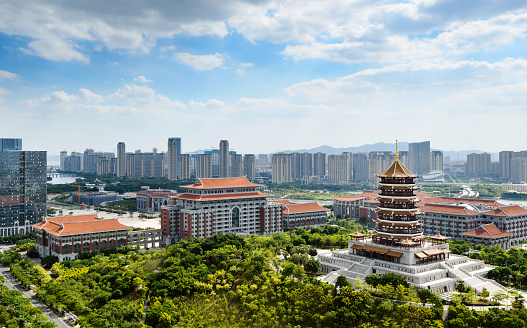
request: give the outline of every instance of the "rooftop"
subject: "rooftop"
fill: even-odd
[[[98,218],[96,214],[87,215],[47,218],[43,221],[32,226],[38,229],[42,229],[53,235],[61,236],[66,235],[72,235],[89,233],[113,231],[130,229],[130,227],[123,225],[116,219],[110,219],[106,220]]]
[[[292,214],[297,213],[315,212],[326,211],[324,212],[331,211],[328,209],[317,204],[319,203],[313,202],[315,203],[294,204],[287,204],[284,213]]]
[[[513,234],[508,232],[504,230],[500,229],[493,224],[485,224],[483,225],[482,225],[476,229],[462,233],[463,234],[461,235],[478,237],[483,238],[491,238],[489,239],[505,237]]]
[[[398,161],[394,161],[392,165],[382,173],[377,176],[386,178],[390,177],[397,178],[416,178],[420,176],[415,174],[414,174]]]
[[[479,213],[468,209],[463,206],[450,205],[438,204],[425,204],[425,205],[419,208],[420,211],[425,213],[429,212],[433,213],[450,214],[466,216],[474,215],[478,215]]]
[[[254,191],[256,192],[232,193],[208,194],[204,195],[200,194],[191,194],[187,193],[181,194],[175,196],[171,196],[171,198],[182,199],[186,200],[207,201],[221,200],[230,199],[253,198],[267,197],[271,197],[273,195],[265,194],[260,192]]]
[[[182,187],[192,189],[215,189],[232,188],[255,187],[259,187],[263,185],[253,183],[249,181],[246,177],[235,177],[233,178],[199,178],[194,184],[182,186]]]

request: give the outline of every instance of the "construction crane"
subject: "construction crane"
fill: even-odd
[[[68,186],[77,187],[78,189],[78,204],[80,207],[81,203],[80,205],[81,200],[80,199],[81,191],[80,191],[82,187],[83,186],[73,185],[69,185],[68,183]]]

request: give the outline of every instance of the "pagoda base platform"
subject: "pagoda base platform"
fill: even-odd
[[[365,282],[366,275],[392,272],[401,275],[412,285],[417,288],[425,288],[438,293],[452,292],[461,279],[466,285],[473,287],[479,294],[484,287],[491,293],[504,290],[502,286],[491,280],[483,278],[484,274],[495,267],[487,265],[482,261],[471,259],[465,256],[444,253],[444,249],[448,251],[448,244],[435,244],[427,243],[422,247],[407,249],[376,244],[367,239],[363,241],[349,241],[349,249],[333,251],[320,251],[316,258],[321,264],[321,271],[326,274],[321,280],[334,284],[339,275],[343,275],[351,282],[358,278]],[[432,255],[430,260],[426,263],[415,254],[438,254]],[[358,249],[365,250],[357,255]],[[440,254],[445,254],[444,259]],[[397,258],[399,262],[393,260]]]

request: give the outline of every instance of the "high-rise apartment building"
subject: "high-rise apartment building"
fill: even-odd
[[[424,142],[409,143],[408,162],[410,171],[420,175],[426,174],[430,172],[430,141],[422,141]]]
[[[46,216],[47,182],[46,172],[47,166],[47,155],[46,151],[24,151],[20,150],[21,144],[21,139],[20,143],[3,148],[18,148],[15,150],[0,151],[0,236],[7,236],[19,234],[25,234],[34,230],[32,225],[42,221],[42,217]]]
[[[465,174],[468,176],[488,176],[492,174],[491,159],[491,155],[487,153],[477,154],[473,153],[467,155],[467,162],[465,168]]]
[[[61,151],[60,154],[60,163],[59,168],[61,171],[65,170],[65,165],[64,167],[66,156],[67,158],[67,151]]]
[[[254,181],[255,179],[255,155],[251,154],[245,154],[243,158],[243,176],[244,176],[250,181]]]
[[[309,177],[313,175],[313,155],[310,153],[306,152],[301,154],[301,176],[302,178],[307,177]]]
[[[83,157],[82,153],[76,152],[71,152],[70,156],[67,156],[64,160],[64,171],[75,172],[81,171],[82,169],[82,157]]]
[[[326,172],[326,154],[324,153],[318,152],[313,155],[313,175],[317,176],[321,179],[325,178]]]
[[[346,183],[350,180],[351,166],[351,159],[352,161],[351,153],[345,153],[341,155],[328,155],[328,181],[339,183]]]
[[[240,154],[232,153],[234,154],[230,155],[231,160],[230,167],[230,177],[241,177],[243,174],[243,168],[242,155]]]
[[[352,159],[352,165],[353,175],[352,173],[353,180],[358,181],[368,181],[369,177],[369,157],[367,153],[354,153]]]
[[[375,152],[369,152],[369,181],[376,184],[380,181],[377,176],[386,170],[395,160],[395,156],[393,152],[389,151],[381,151]]]
[[[212,154],[197,154],[196,157],[196,178],[212,178]]]
[[[399,151],[399,160],[402,165],[406,167],[408,167],[409,157],[409,152],[407,151]]]
[[[289,182],[293,181],[292,176],[292,158],[291,154],[280,153],[272,155],[272,183],[280,183]]]
[[[13,151],[22,150],[22,139],[18,138],[0,138],[0,151],[4,151],[13,150]]]
[[[432,151],[430,156],[431,164],[431,171],[443,171],[443,152],[439,151]]]
[[[181,154],[181,138],[168,138],[168,149],[167,153],[168,159],[167,158],[168,174],[168,179],[172,181],[178,180],[179,166],[178,168],[179,162],[179,158]]]
[[[499,177],[505,179],[510,179],[510,175],[511,161],[513,158],[514,152],[512,151],[501,151],[499,154],[499,160],[500,172]]]
[[[186,180],[190,179],[190,162],[191,158],[190,154],[181,154],[179,157],[180,162],[178,166],[179,170],[178,176],[180,181],[181,180]]]
[[[117,145],[117,156],[116,169],[116,173],[117,177],[122,177],[126,176],[126,158],[125,143],[120,141]]]
[[[219,166],[219,177],[221,178],[225,178],[229,177],[229,144],[228,140],[220,140],[219,149],[219,161],[220,159]]]
[[[204,152],[206,154],[210,155],[211,165],[211,169],[212,177],[215,178],[219,178],[220,174],[220,153],[219,149],[212,149]]]

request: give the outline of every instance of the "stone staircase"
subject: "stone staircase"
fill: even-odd
[[[480,294],[484,287],[488,290],[491,295],[498,291],[504,292],[504,288],[500,285],[492,281],[485,279],[481,277],[472,275],[471,272],[464,270],[461,268],[455,268],[455,266],[448,266],[441,262],[441,266],[447,270],[448,270],[450,276],[452,276],[460,280],[464,281],[465,285],[469,286],[475,290]]]

